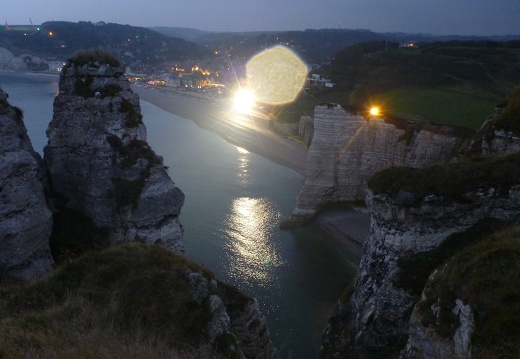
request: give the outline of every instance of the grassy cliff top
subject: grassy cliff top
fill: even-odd
[[[508,131],[512,131],[516,135],[520,135],[520,88],[518,88],[510,94],[505,108],[502,111],[502,112],[494,123],[494,127],[498,129],[503,129]]]
[[[520,332],[511,329],[520,326],[520,289],[518,280],[520,276],[520,227],[514,226],[507,229],[493,233],[482,240],[460,251],[448,260],[435,277],[429,281],[425,289],[423,301],[420,305],[423,325],[432,327],[443,336],[452,336],[460,321],[452,312],[456,299],[462,300],[465,305],[470,305],[474,316],[475,328],[472,337],[472,353],[474,358],[517,357]],[[435,302],[439,305],[440,313],[438,319],[432,312],[431,307]]]
[[[117,57],[104,50],[96,50],[92,51],[80,50],[75,52],[71,59],[70,58],[66,66],[71,66],[80,67],[87,64],[93,64],[97,63],[99,65],[105,64],[113,67],[117,67],[121,66],[121,63]]]
[[[391,195],[398,205],[411,206],[420,202],[428,195],[441,196],[446,202],[457,201],[466,201],[465,194],[474,191],[493,188],[500,194],[507,194],[510,187],[520,183],[520,154],[514,154],[495,158],[480,158],[442,165],[433,166],[421,169],[406,167],[398,167],[394,166],[375,174],[369,181],[368,186],[375,194],[386,194]]]
[[[216,357],[211,348],[204,347],[207,323],[210,317],[208,294],[217,293],[225,300],[232,293],[227,286],[220,285],[216,288],[210,284],[213,275],[199,266],[158,246],[150,246],[134,243],[94,253],[89,253],[65,264],[44,278],[25,284],[11,284],[0,287],[0,357],[15,358],[182,358]],[[242,295],[235,290],[240,300]]]

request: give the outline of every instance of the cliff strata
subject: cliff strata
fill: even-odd
[[[53,222],[51,212],[47,207],[44,195],[43,182],[43,168],[40,156],[34,151],[23,122],[23,114],[21,110],[10,105],[7,99],[7,94],[0,89],[0,237],[0,272],[5,275],[20,279],[29,279],[45,273],[52,269],[53,261],[50,254],[49,241]]]
[[[291,218],[296,223],[303,222],[315,216],[320,208],[329,204],[348,201],[364,201],[368,180],[375,172],[393,165],[420,167],[446,162],[451,159],[461,146],[471,138],[473,131],[439,125],[424,124],[395,120],[391,124],[380,118],[366,118],[348,112],[340,106],[335,104],[316,106],[314,116],[314,129],[312,142],[309,148],[307,162],[307,173],[303,187],[298,197],[296,207]]]
[[[94,245],[116,244],[135,240],[150,243],[158,243],[176,253],[183,253],[182,228],[178,218],[184,201],[184,194],[171,180],[162,163],[162,158],[156,155],[146,142],[146,129],[142,121],[138,96],[131,91],[129,82],[124,78],[124,69],[108,61],[102,62],[80,55],[65,67],[60,76],[59,93],[54,102],[54,116],[47,129],[48,143],[44,150],[44,159],[48,169],[51,188],[50,194],[58,222],[68,224],[69,228],[81,232],[87,231]]]
[[[474,160],[423,169],[393,168],[380,172],[370,180],[367,202],[371,212],[370,236],[364,246],[358,275],[353,289],[336,307],[323,338],[323,357],[346,356],[354,358],[391,357],[414,358],[471,358],[471,340],[475,325],[473,317],[477,315],[469,304],[476,301],[474,288],[472,293],[458,291],[475,271],[466,269],[468,275],[460,279],[459,287],[454,284],[438,285],[454,279],[449,267],[460,262],[453,257],[456,253],[479,242],[482,236],[501,226],[520,222],[520,154],[505,157]],[[486,309],[478,312],[490,318],[494,315]],[[491,255],[496,257],[501,247],[496,245]],[[480,283],[479,291],[489,290],[485,283]],[[510,266],[504,265],[500,270],[508,272]],[[475,267],[489,265],[486,260]],[[488,256],[480,253],[475,258]]]

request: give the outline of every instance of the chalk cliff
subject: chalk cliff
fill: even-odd
[[[146,141],[146,128],[142,121],[138,96],[131,91],[129,82],[124,78],[124,69],[116,64],[94,60],[85,55],[76,58],[64,68],[60,76],[59,93],[54,102],[54,116],[47,129],[48,143],[44,150],[44,159],[48,168],[52,202],[58,223],[67,223],[69,229],[84,232],[88,231],[94,245],[105,245],[133,241],[142,241],[148,243],[157,243],[176,253],[183,253],[182,227],[179,221],[179,214],[184,201],[184,194],[172,181],[163,165],[162,158],[154,153]]]
[[[392,165],[402,165],[414,167],[421,167],[445,162],[451,159],[462,145],[473,135],[474,131],[439,125],[422,124],[396,120],[389,122],[375,117],[366,119],[362,116],[350,113],[337,104],[316,106],[314,116],[314,133],[308,154],[306,179],[298,197],[296,207],[291,218],[296,223],[305,221],[313,217],[321,207],[337,202],[352,201],[364,201],[368,180],[375,172]]]
[[[323,357],[382,358],[471,358],[472,334],[476,329],[474,317],[481,315],[490,318],[496,314],[486,310],[472,308],[468,303],[478,301],[478,292],[461,295],[457,290],[465,284],[447,284],[460,269],[451,267],[461,262],[453,256],[477,244],[482,236],[511,223],[520,223],[520,153],[503,157],[474,160],[420,169],[393,167],[378,173],[370,180],[367,201],[371,214],[369,238],[365,244],[357,278],[353,287],[337,305],[324,335],[322,351]],[[502,251],[497,243],[485,254],[474,255],[472,263],[476,263],[478,258],[498,257]],[[504,264],[498,277],[509,278],[509,266]],[[476,267],[485,267],[490,263],[483,259]],[[481,282],[479,291],[492,290]],[[471,280],[469,275],[459,279],[461,283]]]
[[[44,195],[43,182],[43,168],[40,156],[34,151],[23,122],[23,114],[21,110],[10,105],[7,98],[7,94],[0,89],[0,239],[0,272],[5,275],[20,279],[29,279],[45,273],[52,269],[53,265],[49,247],[49,239],[53,223],[51,211],[47,207]]]

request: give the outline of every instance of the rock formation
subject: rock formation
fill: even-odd
[[[474,326],[472,309],[467,304],[468,298],[453,297],[446,303],[437,300],[437,296],[424,289],[438,282],[443,273],[443,263],[451,263],[449,259],[457,247],[473,241],[490,226],[482,224],[491,221],[502,223],[520,223],[520,153],[496,159],[480,160],[456,163],[419,170],[408,168],[392,168],[379,173],[370,180],[367,202],[371,212],[371,221],[369,237],[363,248],[363,254],[355,284],[347,299],[338,303],[323,339],[323,357],[333,357],[338,354],[354,358],[382,357],[423,358],[467,358],[471,356],[471,334]],[[449,333],[443,337],[434,333],[424,319],[424,312],[433,317],[446,308],[453,315]],[[413,264],[406,265],[407,258],[416,258]]]
[[[15,57],[14,57],[13,53],[6,49],[0,47],[0,69],[5,69],[14,70],[14,64],[13,62]]]
[[[124,69],[113,59],[96,59],[87,54],[80,54],[65,67],[60,76],[59,95],[55,98],[53,119],[47,129],[48,143],[44,150],[44,157],[49,173],[52,203],[56,211],[57,220],[80,232],[88,231],[95,245],[116,244],[135,240],[150,243],[158,243],[176,253],[183,253],[182,228],[178,219],[185,195],[171,181],[161,159],[146,143],[146,129],[142,121],[138,96],[131,91],[129,82],[124,78]]]
[[[349,113],[340,106],[335,104],[316,106],[314,116],[314,133],[308,154],[307,174],[294,211],[291,220],[297,222],[303,222],[313,217],[321,207],[331,203],[347,201],[364,201],[368,180],[375,172],[392,165],[404,165],[414,167],[421,167],[445,162],[452,158],[461,145],[471,137],[473,131],[446,126],[423,124],[394,120],[391,124],[380,118],[366,119],[362,116]],[[304,128],[310,128],[308,124]]]
[[[53,265],[49,247],[49,239],[52,227],[52,215],[46,204],[42,182],[43,172],[41,157],[34,151],[23,122],[23,114],[21,110],[10,105],[7,99],[7,94],[0,89],[0,235],[0,272],[5,275],[20,279],[29,279],[45,273],[52,269]]]

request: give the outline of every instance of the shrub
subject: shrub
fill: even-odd
[[[104,50],[87,51],[83,50],[79,50],[74,54],[72,58],[68,60],[66,67],[74,66],[75,67],[80,67],[84,65],[90,65],[99,66],[105,64],[113,67],[117,67],[122,66],[118,58]]]

